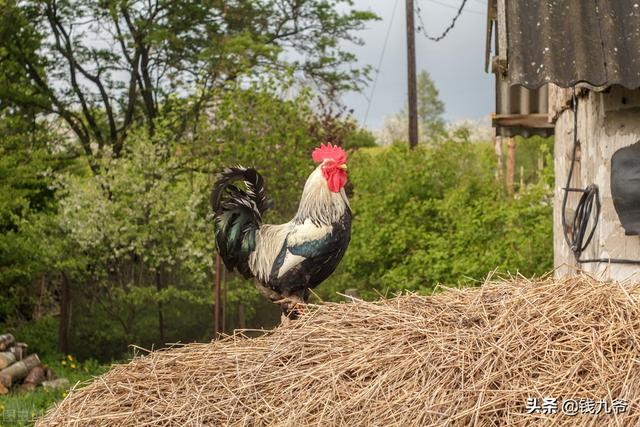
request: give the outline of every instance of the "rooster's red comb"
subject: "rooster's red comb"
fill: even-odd
[[[331,159],[340,165],[345,164],[347,160],[347,154],[340,146],[329,144],[321,144],[321,146],[315,149],[312,154],[312,158],[315,163],[320,163],[327,159]]]

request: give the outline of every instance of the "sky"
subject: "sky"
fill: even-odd
[[[484,62],[486,21],[486,0],[468,0],[465,9],[456,24],[444,40],[436,43],[429,40],[416,30],[416,58],[417,70],[426,69],[433,79],[445,105],[445,120],[453,122],[464,119],[479,119],[488,115],[494,110],[494,86],[493,75],[484,72]],[[397,5],[379,75],[366,122],[364,123],[368,102],[366,97],[371,97],[372,83],[361,93],[348,93],[342,98],[346,105],[354,110],[354,115],[359,122],[372,129],[380,129],[384,122],[384,117],[398,112],[407,101],[407,61],[406,57],[405,0],[354,0],[356,9],[374,11],[382,20],[369,23],[359,35],[366,41],[363,46],[345,46],[358,56],[358,65],[372,65],[374,78],[396,1]],[[419,7],[428,33],[433,36],[438,35],[449,25],[462,0],[414,0]],[[421,22],[416,18],[416,27]]]

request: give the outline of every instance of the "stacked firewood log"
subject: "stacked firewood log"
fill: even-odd
[[[12,387],[25,391],[33,390],[43,382],[55,380],[55,374],[48,366],[41,364],[39,357],[35,354],[27,354],[27,344],[16,341],[12,334],[4,334],[0,336],[0,395],[8,393]]]

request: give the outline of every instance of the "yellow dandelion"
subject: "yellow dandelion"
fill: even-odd
[[[77,368],[76,367],[76,364],[74,363],[73,363],[69,366],[73,369]]]
[[[73,356],[69,354],[68,356],[67,354],[67,358],[70,362],[71,361],[73,360]]]
[[[69,394],[67,392],[63,392],[62,396],[65,397]]]
[[[68,365],[67,364],[66,360],[64,360],[60,363],[64,366]]]

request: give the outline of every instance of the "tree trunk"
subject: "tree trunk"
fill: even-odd
[[[241,301],[238,305],[238,314],[239,328],[242,329],[246,329],[246,316],[245,307],[244,305]]]
[[[227,292],[228,284],[228,273],[224,267],[222,273],[223,289],[222,318],[222,333],[226,332],[227,328],[227,310],[228,296]]]
[[[63,272],[61,279],[60,311],[60,320],[58,334],[58,352],[66,354],[69,352],[69,345],[68,341],[70,325],[71,311],[71,286],[67,275]]]
[[[158,316],[159,335],[161,344],[164,346],[165,342],[165,330],[164,325],[163,306],[162,301],[158,300],[157,304]],[[156,286],[159,295],[163,288],[162,285],[161,276],[158,270],[155,272]]]
[[[32,354],[23,360],[15,363],[8,367],[0,371],[0,383],[7,388],[10,388],[12,384],[16,383],[27,376],[32,369],[40,364],[40,360],[36,354]]]
[[[216,255],[215,263],[216,269],[215,273],[214,290],[214,305],[213,309],[214,325],[214,329],[213,333],[214,339],[218,339],[221,332],[221,286],[222,264],[220,256]]]
[[[42,383],[45,379],[46,375],[44,367],[42,365],[38,365],[31,369],[20,388],[21,391],[31,391],[35,390],[38,385]]]
[[[17,361],[16,356],[11,352],[0,352],[0,370],[5,368],[9,366]]]
[[[514,193],[514,183],[516,160],[516,146],[515,137],[508,137],[508,149],[507,168],[506,185],[507,189],[507,193],[511,195]]]

